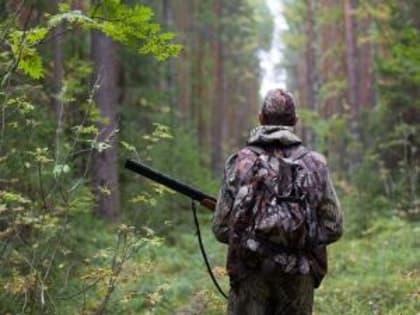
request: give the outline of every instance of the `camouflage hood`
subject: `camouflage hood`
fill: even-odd
[[[293,133],[293,128],[288,126],[263,125],[264,126],[259,126],[255,128],[250,132],[250,136],[248,140],[248,145],[263,145],[275,143],[281,144],[285,146],[295,144],[299,144],[302,142],[300,138]]]

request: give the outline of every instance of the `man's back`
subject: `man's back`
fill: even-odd
[[[329,177],[327,165],[324,157],[318,153],[306,150],[301,144],[300,139],[293,133],[291,128],[280,126],[260,126],[252,131],[247,146],[242,149],[227,160],[225,170],[225,178],[219,196],[214,219],[213,231],[218,239],[222,242],[228,243],[230,239],[227,267],[231,282],[230,314],[277,314],[275,311],[266,313],[257,311],[245,313],[252,308],[266,309],[284,307],[288,310],[278,314],[307,314],[311,308],[311,304],[304,301],[312,301],[313,288],[318,286],[326,272],[327,266],[326,250],[325,245],[334,241],[341,235],[341,224],[342,220],[338,201]],[[237,250],[238,242],[232,241],[232,233],[231,229],[232,219],[235,215],[234,202],[237,197],[240,184],[253,165],[258,156],[250,146],[260,148],[264,150],[280,150],[286,158],[291,157],[311,174],[309,186],[309,205],[315,210],[318,221],[317,227],[318,233],[317,243],[304,253],[278,251],[279,259],[295,265],[290,268],[294,272],[286,273],[280,269],[274,259],[265,257],[257,264],[251,263],[239,255]],[[300,268],[303,263],[309,268]]]

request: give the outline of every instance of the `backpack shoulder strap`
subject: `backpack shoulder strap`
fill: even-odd
[[[265,153],[267,152],[262,147],[254,145],[247,145],[246,148],[250,150],[258,156]]]
[[[292,151],[292,152],[289,158],[293,161],[297,161],[301,159],[309,153],[310,151],[309,149],[302,145],[300,145],[296,150]]]
[[[311,152],[309,149],[302,145],[299,145],[297,149],[293,150],[291,154],[288,158],[289,159],[294,162],[295,162],[301,159],[307,154]],[[250,150],[258,156],[268,152],[263,147],[254,145],[247,145],[246,148]]]

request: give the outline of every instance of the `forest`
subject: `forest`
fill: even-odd
[[[276,52],[269,65],[273,75],[271,85],[289,90],[296,98],[299,120],[296,130],[306,145],[326,156],[344,213],[344,236],[329,248],[329,273],[320,288],[315,291],[314,314],[321,315],[419,315],[420,309],[420,202],[419,198],[420,144],[420,0],[37,0],[0,0],[0,314],[133,314],[224,315],[227,301],[214,288],[198,247],[190,200],[124,169],[125,159],[140,161],[216,197],[222,178],[225,158],[245,145],[250,129],[258,125],[257,114],[265,92],[261,87],[268,74],[262,65],[262,58],[275,48]],[[203,240],[214,273],[226,293],[230,287],[225,268],[226,246],[217,242],[211,231],[212,214],[200,206],[198,214]]]

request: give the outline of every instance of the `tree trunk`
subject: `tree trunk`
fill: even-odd
[[[85,10],[83,3],[83,0],[71,0],[71,6],[72,10]],[[85,4],[86,6],[86,3]]]
[[[180,54],[176,59],[177,94],[177,100],[180,122],[184,128],[189,121],[189,111],[188,113],[189,105],[189,65],[190,53],[188,27],[190,9],[186,1],[177,1],[174,7],[174,20],[178,30],[178,40],[184,47]]]
[[[353,0],[344,0],[344,9],[345,31],[346,53],[347,77],[348,83],[347,87],[348,95],[348,103],[350,104],[351,110],[350,127],[353,139],[356,143],[360,143],[360,132],[359,128],[360,112],[360,104],[358,93],[358,79],[361,80],[358,74],[357,57],[357,51],[355,31],[355,21],[353,12],[354,8]],[[348,165],[348,170],[351,174],[360,159],[361,153],[354,149],[347,154],[349,156]]]
[[[314,13],[315,5],[314,0],[307,0],[307,7],[306,30],[306,49],[305,53],[306,65],[306,71],[305,102],[309,109],[313,111],[317,111],[316,88],[316,59],[315,46],[316,42],[315,33],[315,24]],[[305,133],[308,145],[313,146],[315,141],[313,132],[309,131]]]
[[[215,0],[213,8],[214,12],[215,26],[213,43],[214,63],[214,100],[212,114],[212,135],[211,144],[212,148],[211,155],[211,162],[212,170],[217,174],[221,173],[222,165],[222,139],[224,123],[223,115],[224,101],[224,95],[223,91],[224,87],[224,74],[223,51],[223,45],[221,33],[222,29],[221,21],[222,15],[222,0]]]
[[[197,105],[197,114],[198,136],[198,142],[201,148],[208,147],[208,122],[206,112],[207,107],[204,105],[208,104],[205,91],[204,80],[205,75],[206,71],[205,66],[205,62],[207,57],[206,53],[206,46],[205,41],[202,40],[201,35],[199,35],[198,46],[198,67],[197,90],[197,100],[193,100]]]
[[[372,43],[370,38],[362,40],[359,44],[359,72],[360,76],[359,83],[359,99],[361,107],[370,108],[374,107],[375,103],[374,79],[373,62],[373,50]],[[358,33],[368,37],[370,32],[371,25],[371,21],[369,17],[363,17],[359,22],[359,29]]]
[[[193,36],[192,45],[192,49],[191,94],[191,114],[193,125],[197,131],[198,139],[198,144],[201,149],[208,148],[207,135],[207,123],[205,110],[208,106],[205,96],[205,73],[207,41],[203,37],[205,36],[201,30],[202,24],[203,23],[200,18],[201,9],[200,0],[193,0],[194,8],[193,12],[194,20],[192,24],[192,32]]]
[[[357,79],[357,54],[355,37],[355,33],[353,11],[353,7],[352,0],[344,0],[345,33],[346,49],[347,79],[348,77],[348,98],[352,111],[353,115],[353,119],[357,120],[359,116],[359,107]]]
[[[335,83],[344,80],[346,77],[346,73],[345,56],[340,53],[341,51],[340,47],[344,45],[343,41],[344,25],[339,24],[343,17],[339,16],[333,20],[320,23],[320,53],[321,51],[319,70],[320,82],[323,86],[323,88],[328,87],[328,91],[322,95],[322,99],[319,105],[320,109],[320,112],[324,118],[337,114],[343,114],[343,100],[345,96],[343,91],[337,87]],[[340,3],[335,0],[321,0],[319,6],[320,10],[320,14],[329,14],[330,10],[337,10],[341,8]]]
[[[59,95],[62,87],[63,73],[63,56],[62,39],[63,27],[61,23],[55,27],[53,31],[53,36],[52,40],[53,48],[53,95],[54,93],[52,104],[53,102],[53,108],[59,125],[61,117],[61,102],[59,99]],[[62,2],[59,0],[55,0],[55,4],[58,9],[58,3]]]
[[[55,158],[57,161],[60,157],[60,141],[62,130],[63,110],[63,106],[62,102],[60,98],[60,93],[62,88],[63,74],[63,49],[62,45],[63,27],[62,22],[54,28],[52,41],[53,55],[53,90],[52,105],[55,116],[56,124],[55,149]],[[60,2],[60,0],[55,0],[55,11],[58,12],[58,5]]]
[[[93,188],[97,200],[96,213],[102,216],[112,220],[117,218],[119,211],[119,198],[118,179],[116,137],[116,133],[118,128],[117,121],[117,102],[119,92],[117,82],[117,51],[116,44],[109,38],[103,34],[96,31],[92,33],[92,56],[95,67],[95,85],[100,84],[95,94],[95,101],[97,105],[101,116],[101,120],[98,124],[99,130],[98,143],[106,142],[112,146],[104,150],[95,150],[92,161],[93,181]]]
[[[307,110],[310,109],[307,98],[307,92],[308,86],[307,77],[307,67],[306,62],[299,62],[296,67],[296,84],[298,93],[294,96],[299,100],[298,103],[303,105],[301,107]],[[299,124],[296,126],[297,132],[302,139],[304,143],[310,144],[309,137],[308,133],[309,133],[308,129],[303,124]],[[302,53],[302,56],[299,56],[299,59],[305,59],[304,53]]]
[[[174,61],[172,58],[167,61],[163,71],[164,73],[161,80],[161,89],[166,96],[167,101],[169,105],[170,111],[170,126],[172,130],[175,126],[175,113],[174,86],[174,82],[173,78],[174,74]],[[171,5],[169,0],[162,0],[162,8],[163,24],[165,28],[165,31],[170,32],[170,28],[172,27],[173,23],[173,14]]]

